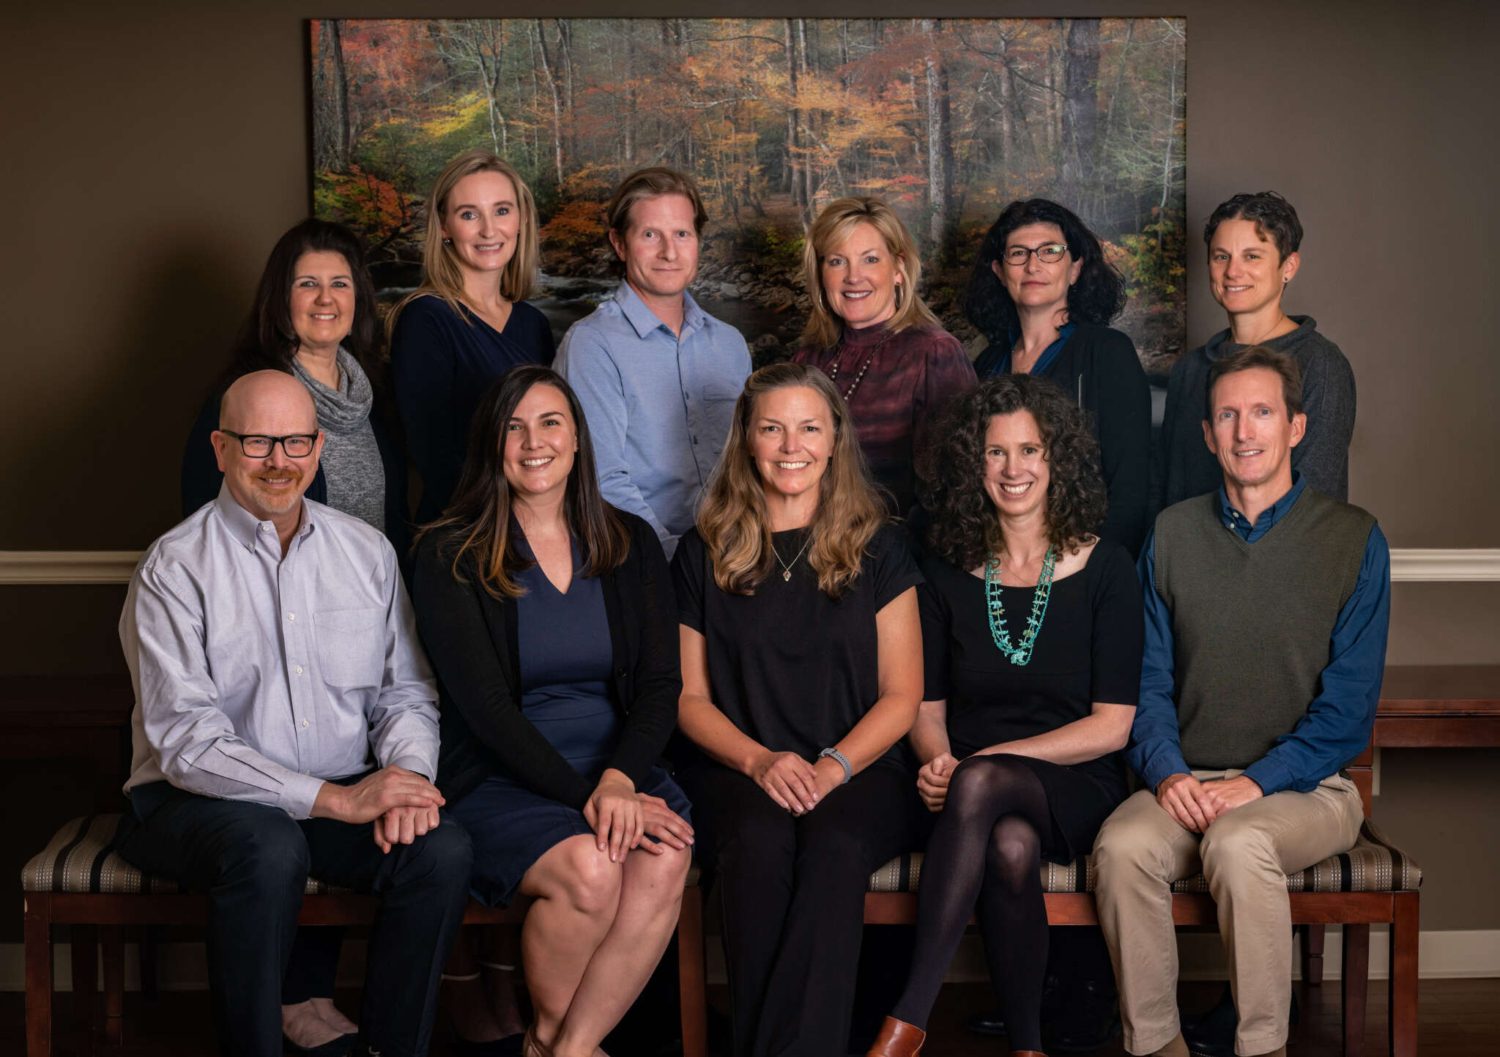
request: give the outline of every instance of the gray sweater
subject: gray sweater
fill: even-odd
[[[1304,408],[1308,418],[1305,436],[1292,453],[1293,466],[1315,490],[1346,502],[1348,494],[1348,449],[1355,422],[1356,392],[1352,368],[1340,349],[1317,331],[1315,319],[1307,316],[1291,316],[1300,325],[1293,332],[1262,344],[1295,357],[1302,371]],[[1222,481],[1222,470],[1204,442],[1202,428],[1210,364],[1244,347],[1231,341],[1227,328],[1179,359],[1170,376],[1158,455],[1161,508],[1216,489]]]

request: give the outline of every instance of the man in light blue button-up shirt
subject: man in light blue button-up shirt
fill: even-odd
[[[463,913],[471,858],[467,835],[438,811],[443,801],[435,786],[438,734],[435,690],[390,543],[364,522],[303,498],[323,446],[311,397],[294,375],[267,370],[242,377],[226,392],[213,442],[224,481],[219,497],[154,542],[134,573],[119,627],[135,690],[132,773],[125,787],[133,806],[122,827],[118,851],[141,868],[210,894],[209,967],[221,1053],[272,1057],[281,1053],[284,1024],[302,1047],[334,1042],[346,1024],[325,995],[282,1009],[281,989],[307,877],[382,895],[384,905],[371,940],[360,1047],[395,1055],[426,1052],[439,972]],[[352,1032],[339,1052],[356,1045]]]
[[[703,487],[723,451],[736,399],[751,368],[748,347],[739,331],[702,311],[687,290],[697,271],[699,240],[706,217],[697,188],[686,174],[650,167],[625,178],[607,206],[610,241],[624,268],[624,280],[612,298],[568,330],[554,364],[577,392],[592,434],[602,494],[615,506],[639,515],[654,527],[670,558],[679,537],[692,526]]]

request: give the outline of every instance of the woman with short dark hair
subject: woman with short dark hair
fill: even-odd
[[[1162,425],[1160,474],[1164,506],[1217,489],[1223,476],[1218,462],[1204,444],[1202,410],[1206,402],[1211,364],[1257,344],[1292,356],[1300,368],[1307,415],[1307,432],[1292,453],[1293,469],[1321,493],[1343,501],[1348,494],[1348,452],[1356,417],[1356,386],[1352,367],[1340,348],[1320,332],[1312,316],[1288,314],[1284,307],[1285,292],[1300,271],[1303,228],[1293,205],[1274,191],[1236,194],[1214,209],[1203,232],[1207,252],[1210,293],[1225,311],[1230,326],[1179,358],[1170,375]]]
[[[915,802],[898,742],[913,721],[920,690],[921,649],[914,587],[920,581],[901,532],[891,527],[864,464],[848,411],[830,379],[814,367],[782,362],[752,373],[736,405],[730,438],[701,505],[696,528],[683,537],[674,558],[684,678],[679,726],[701,753],[681,774],[709,834],[709,855],[721,892],[736,1056],[824,1057],[846,1053],[866,882],[872,870],[906,849]]]
[[[1125,774],[1119,754],[1128,739],[1138,694],[1144,632],[1139,586],[1129,553],[1094,534],[1105,509],[1096,445],[1082,414],[1058,387],[1025,375],[1006,374],[986,381],[952,405],[934,429],[938,441],[924,457],[923,507],[931,513],[920,593],[926,686],[910,742],[921,762],[917,790],[935,819],[923,864],[915,952],[906,988],[870,1052],[871,1057],[910,1057],[921,1050],[928,1015],[966,925],[977,914],[993,981],[1001,995],[1012,1055],[1041,1053],[1041,996],[1049,949],[1046,909],[1039,877],[1041,860],[1066,863],[1088,853],[1100,825],[1125,796]]]
[[[980,378],[1016,373],[1049,379],[1088,413],[1098,443],[1109,509],[1099,534],[1136,554],[1145,538],[1150,504],[1151,405],[1148,383],[1130,337],[1108,326],[1125,304],[1123,279],[1105,259],[1100,241],[1072,211],[1049,200],[1037,198],[1010,202],[986,234],[972,272],[965,301],[965,314],[990,342],[974,364]]]
[[[416,549],[412,578],[417,627],[441,686],[442,741],[437,780],[454,817],[470,832],[474,850],[473,896],[491,906],[531,898],[521,935],[526,979],[536,1014],[523,1049],[527,1057],[591,1057],[643,988],[675,929],[693,838],[686,797],[657,762],[674,725],[680,685],[673,597],[667,564],[655,534],[643,520],[608,506],[599,495],[588,427],[569,385],[548,367],[515,368],[483,397],[473,417],[467,461],[446,517],[425,529]]]

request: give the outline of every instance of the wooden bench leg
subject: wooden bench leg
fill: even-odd
[[[1320,985],[1323,981],[1326,932],[1324,925],[1312,924],[1301,927],[1303,943],[1302,948],[1302,979],[1305,984]]]
[[[1391,1057],[1417,1057],[1417,1044],[1419,916],[1418,892],[1400,892],[1393,895],[1393,921],[1390,927],[1389,1018],[1389,1045]]]
[[[26,892],[24,896],[24,938],[25,948],[27,1057],[52,1057],[52,1004],[53,960],[50,931],[50,897],[45,893]]]
[[[685,888],[677,930],[679,987],[683,1057],[707,1057],[706,955],[703,928],[702,889],[696,886]]]
[[[104,1037],[111,1046],[119,1046],[123,1041],[124,957],[123,931],[120,926],[110,926],[102,929],[103,967],[105,1002],[104,1019]]]
[[[70,942],[71,976],[75,1022],[81,1031],[85,1053],[94,1053],[93,1037],[97,1008],[97,944],[95,927],[86,925],[73,925],[69,930]]]
[[[1342,928],[1342,976],[1341,983],[1343,1039],[1343,1057],[1361,1057],[1364,1046],[1367,1010],[1370,926],[1345,924]]]

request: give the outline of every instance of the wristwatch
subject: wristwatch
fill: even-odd
[[[835,747],[828,747],[821,750],[819,754],[819,759],[825,758],[831,758],[839,764],[843,771],[844,776],[841,784],[846,784],[851,780],[853,772],[852,767],[847,757]]]

